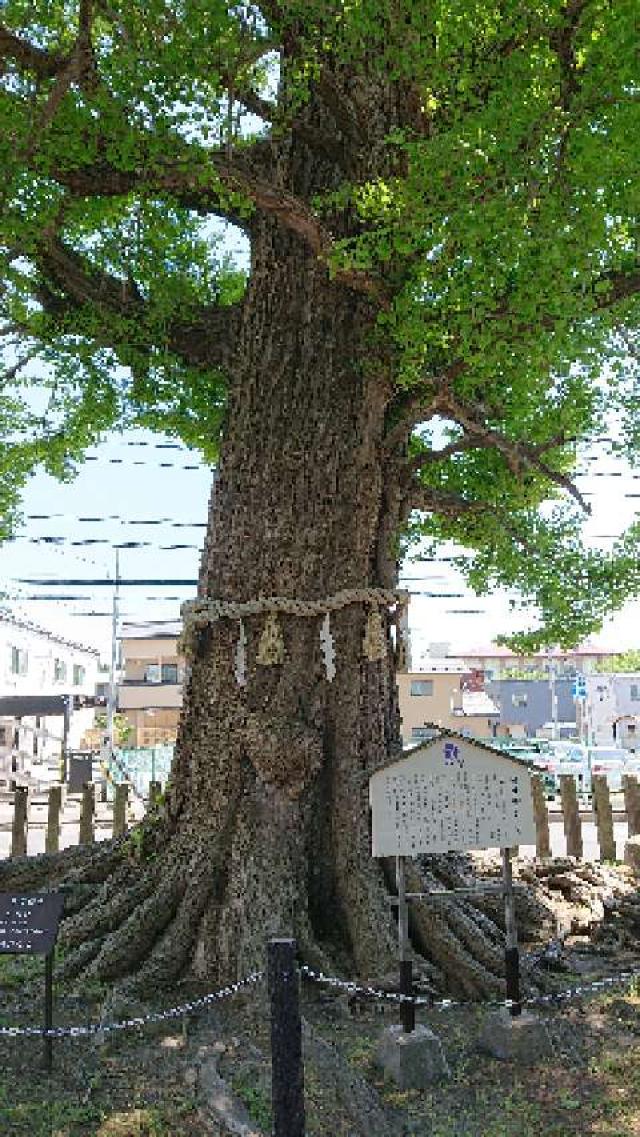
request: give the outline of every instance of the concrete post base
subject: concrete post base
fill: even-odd
[[[478,1042],[480,1049],[501,1060],[509,1060],[526,1064],[531,1063],[552,1053],[551,1041],[545,1024],[530,1012],[524,1011],[518,1016],[512,1017],[506,1007],[487,1017]]]
[[[400,1089],[422,1089],[448,1076],[449,1070],[440,1041],[430,1029],[423,1025],[417,1025],[414,1031],[405,1034],[400,1025],[392,1025],[383,1032],[376,1053],[376,1062],[383,1070],[387,1078],[394,1081]]]

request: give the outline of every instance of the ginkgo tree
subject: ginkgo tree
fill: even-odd
[[[15,523],[21,487],[37,466],[68,477],[88,446],[109,430],[142,425],[179,437],[217,466],[197,598],[185,613],[185,647],[191,664],[167,802],[131,841],[3,869],[6,884],[73,876],[101,887],[78,892],[65,925],[66,967],[142,987],[194,970],[207,978],[229,978],[261,962],[267,933],[294,933],[308,962],[380,975],[393,957],[393,931],[383,871],[369,857],[367,778],[400,748],[395,669],[402,652],[396,567],[412,538],[457,542],[476,590],[506,584],[536,606],[541,626],[527,629],[519,642],[575,642],[640,585],[633,526],[608,555],[584,549],[579,535],[585,503],[573,481],[579,445],[601,435],[615,414],[621,446],[631,460],[637,447],[638,210],[637,141],[640,131],[634,1],[609,0],[267,0],[259,5],[183,0],[6,0],[1,11],[0,305],[6,369],[0,404],[5,530]],[[501,937],[489,917],[470,905],[450,904],[431,914],[416,909],[412,933],[425,971],[470,993],[500,989]],[[233,263],[225,236],[231,226],[245,236],[249,264]]]

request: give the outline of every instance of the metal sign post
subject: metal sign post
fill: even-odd
[[[513,1018],[520,1015],[522,1011],[520,991],[519,952],[518,947],[511,856],[511,848],[503,848],[502,851],[506,938],[505,958],[506,988],[507,999],[511,1001],[510,1013]]]
[[[398,930],[400,993],[409,996],[413,995],[412,961],[410,955],[409,945],[408,910],[406,891],[404,857],[398,856],[396,860],[396,878],[398,898]],[[402,1002],[400,1006],[401,1018],[401,1024],[405,1033],[411,1033],[415,1028],[415,1007],[413,1003]]]
[[[45,958],[45,988],[44,1025],[46,1032],[53,1028],[53,956],[59,925],[65,901],[60,893],[22,894],[0,893],[0,954],[43,954]],[[52,1069],[52,1036],[44,1035],[43,1064],[48,1073]]]

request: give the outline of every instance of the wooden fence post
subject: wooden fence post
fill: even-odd
[[[567,851],[567,855],[582,859],[583,855],[583,845],[581,824],[579,814],[575,778],[571,775],[559,775],[561,800]]]
[[[271,1007],[272,1093],[273,1117],[272,1137],[305,1137],[304,1078],[302,1055],[302,1036],[298,989],[298,979],[295,966],[295,941],[290,939],[271,939],[268,944],[268,984]]]
[[[80,817],[79,838],[79,845],[88,844],[94,842],[95,789],[93,782],[88,782],[83,785]]]
[[[593,805],[596,822],[601,861],[616,861],[616,848],[614,835],[612,811],[608,783],[605,775],[592,775],[592,787]]]
[[[536,831],[536,856],[541,859],[549,858],[551,854],[548,813],[544,783],[542,775],[534,775],[531,780],[534,816]]]
[[[55,853],[59,851],[60,839],[60,818],[62,802],[62,785],[54,785],[50,787],[48,795],[48,808],[47,827],[45,841],[45,853]]]
[[[624,794],[625,808],[627,814],[628,826],[628,837],[640,835],[640,785],[637,778],[633,775],[629,774],[623,774],[622,778],[622,782]]]
[[[128,782],[121,782],[116,785],[115,790],[113,813],[113,830],[112,832],[114,837],[124,835],[128,827],[128,803],[130,786]]]
[[[14,791],[14,813],[12,827],[11,856],[27,855],[27,825],[28,787],[16,787]]]

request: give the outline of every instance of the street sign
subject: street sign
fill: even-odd
[[[372,856],[396,858],[397,897],[391,899],[398,905],[398,933],[401,994],[412,996],[412,964],[409,952],[409,925],[407,901],[421,898],[432,893],[406,893],[404,879],[404,856],[500,847],[502,853],[506,935],[505,962],[506,990],[513,1017],[521,1013],[519,965],[510,849],[518,844],[536,844],[530,764],[485,744],[474,742],[452,732],[441,732],[437,738],[419,745],[408,755],[378,770],[368,781],[372,819]],[[401,1022],[406,1033],[414,1030],[414,1018],[409,1004]]]
[[[0,954],[48,954],[53,948],[56,940],[64,902],[62,895],[56,893],[46,894],[19,895],[7,893],[0,893]]]
[[[572,693],[574,700],[586,698],[587,694],[586,683],[586,678],[581,675],[575,675],[573,682]]]
[[[443,735],[419,746],[407,756],[377,771],[370,779],[370,801],[372,813],[372,856],[410,856],[476,849],[509,847],[519,844],[536,844],[529,764],[488,746],[461,737]]]
[[[64,898],[60,893],[37,894],[22,894],[0,893],[0,954],[41,954],[45,956],[45,1030],[51,1030],[53,1023],[53,954],[64,905]],[[44,1067],[50,1072],[52,1063],[52,1036],[46,1036],[44,1040]]]

